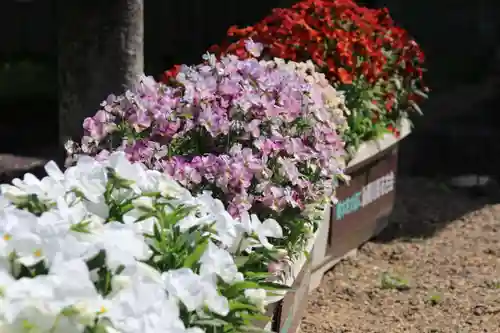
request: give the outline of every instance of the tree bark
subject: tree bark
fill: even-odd
[[[120,94],[133,83],[137,76],[143,72],[144,65],[143,44],[143,17],[144,7],[143,0],[57,0],[58,36],[58,70],[59,92],[59,139],[61,146],[69,138],[78,141],[83,132],[82,123],[85,118],[93,115],[98,110],[100,103],[111,93]]]

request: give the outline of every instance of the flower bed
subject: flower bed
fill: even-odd
[[[244,214],[239,220],[233,219],[220,202],[207,192],[194,196],[165,173],[149,170],[139,163],[130,163],[122,152],[112,153],[106,162],[99,162],[87,156],[80,158],[77,164],[62,173],[53,161],[46,165],[47,177],[40,180],[29,174],[13,181],[13,185],[2,185],[0,224],[0,326],[2,332],[189,332],[245,331],[251,329],[253,320],[261,320],[271,291],[283,288],[269,281],[272,275],[267,273],[267,264],[279,256],[266,239],[266,229],[276,238],[281,237],[281,227],[273,220],[259,221],[255,215]]]
[[[173,80],[166,84],[155,82],[152,78],[142,77],[133,89],[120,96],[110,96],[94,117],[84,120],[85,135],[80,144],[69,143],[67,148],[70,155],[69,165],[83,153],[91,155],[102,161],[108,160],[111,151],[120,151],[131,161],[144,163],[148,168],[166,173],[194,193],[199,194],[208,190],[221,200],[231,217],[254,229],[247,229],[248,234],[254,234],[268,248],[273,248],[277,253],[265,268],[275,274],[275,281],[284,286],[292,286],[307,261],[304,251],[309,252],[314,244],[317,226],[323,219],[325,202],[335,200],[334,188],[339,180],[344,178],[345,152],[341,134],[346,129],[344,97],[329,84],[324,75],[317,73],[312,63],[286,62],[278,59],[266,61],[255,58],[241,60],[231,55],[218,59],[207,53],[202,64],[195,66],[182,66]],[[258,58],[260,45],[249,40],[246,47]],[[277,302],[285,296],[285,292],[275,292],[275,296],[266,298],[268,302]],[[260,221],[277,221],[278,225],[261,224]],[[235,244],[226,244],[227,249]]]
[[[163,84],[143,75],[130,90],[119,96],[110,95],[95,115],[84,120],[85,134],[80,143],[67,142],[68,168],[64,173],[51,161],[46,167],[48,176],[40,181],[30,174],[0,187],[0,332],[171,332],[254,332],[270,319],[265,314],[277,308],[273,329],[281,331],[296,330],[311,279],[317,280],[316,264],[322,263],[328,251],[336,256],[368,238],[367,229],[353,236],[348,232],[335,235],[335,225],[330,223],[330,207],[344,213],[356,206],[346,201],[380,170],[395,172],[395,152],[398,138],[407,135],[407,110],[419,110],[417,103],[426,89],[422,82],[422,52],[404,31],[394,26],[386,11],[362,9],[349,0],[305,0],[288,9],[278,9],[260,23],[245,29],[230,28],[230,34],[241,38],[219,49],[218,57],[208,53],[197,66],[177,66],[166,74]],[[340,238],[350,244],[336,250],[328,244]],[[392,207],[391,197],[386,196],[384,214]],[[372,207],[366,221],[380,218]],[[357,231],[357,218],[348,224]],[[344,183],[353,174],[353,186]],[[295,294],[286,293],[290,286],[296,290]],[[381,197],[389,194],[377,188]],[[337,204],[337,188],[342,202]]]

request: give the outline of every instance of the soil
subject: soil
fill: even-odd
[[[475,190],[452,189],[436,181],[421,179],[402,179],[398,186],[397,201],[390,225],[383,233],[360,249],[357,256],[342,262],[325,275],[320,287],[310,295],[307,312],[301,324],[301,333],[397,333],[401,332],[430,333],[500,333],[500,204],[498,186],[479,191]]]

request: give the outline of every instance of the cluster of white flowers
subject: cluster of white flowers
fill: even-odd
[[[316,88],[311,91],[320,92],[322,96],[317,96],[318,98],[322,98],[324,104],[333,117],[332,124],[338,124],[340,133],[348,128],[348,124],[345,115],[351,114],[345,103],[345,97],[343,92],[335,89],[327,79],[324,73],[318,72],[314,63],[310,60],[303,62],[286,61],[280,58],[275,58],[271,61],[261,60],[262,63],[270,65],[270,64],[274,64],[278,67],[286,68],[288,70],[296,72],[301,77],[305,79],[305,80]]]
[[[209,192],[194,196],[165,174],[146,169],[142,164],[129,162],[122,153],[114,153],[103,163],[87,156],[81,157],[76,165],[62,172],[53,161],[45,166],[48,176],[40,180],[28,173],[23,180],[15,179],[11,185],[0,185],[0,333],[19,332],[35,333],[69,332],[192,333],[205,332],[209,326],[211,333],[218,324],[227,332],[227,325],[250,325],[253,308],[260,314],[266,305],[267,290],[261,280],[254,280],[235,262],[243,256],[248,260],[259,253],[272,253],[273,249],[268,238],[282,238],[281,226],[274,220],[261,221],[255,216],[244,215],[240,220],[233,219],[219,200],[213,198]]]

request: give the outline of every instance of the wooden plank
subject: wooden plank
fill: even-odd
[[[305,313],[307,306],[307,301],[309,294],[311,274],[311,262],[308,260],[292,286],[292,288],[286,295],[280,304],[278,312],[275,318],[275,324],[273,328],[273,331],[281,333],[295,333],[299,330],[301,321]]]
[[[387,221],[386,217],[392,212],[395,198],[395,186],[397,170],[397,144],[382,153],[369,163],[350,173],[351,179],[349,185],[342,185],[337,190],[338,203],[334,206],[331,213],[330,240],[328,251],[329,258],[340,258],[350,251],[357,248],[385,228]]]

